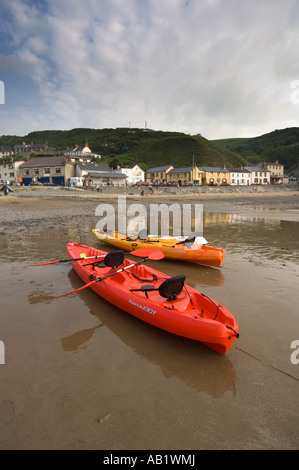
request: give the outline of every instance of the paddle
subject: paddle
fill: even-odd
[[[68,259],[56,260],[43,263],[28,265],[31,266],[38,266],[47,265],[51,264],[68,262],[81,260],[92,259],[98,259],[103,258],[107,255],[98,255],[100,256],[95,256],[74,258]]]
[[[91,259],[98,259],[105,258],[105,257],[107,254],[103,255],[88,256],[90,257],[83,256],[78,258],[73,258],[57,260],[42,263],[36,264],[32,264],[28,266],[39,266],[53,264],[58,263],[62,263],[75,261]],[[145,255],[141,253],[140,255],[139,255],[135,253],[143,250],[145,249],[139,249],[141,250],[137,250],[130,252],[130,254],[138,256],[146,256],[146,253]]]
[[[116,274],[142,263],[148,260],[148,259],[155,260],[159,260],[163,258],[164,258],[164,254],[160,251],[154,251],[150,248],[144,248],[142,249],[136,250],[131,254],[138,256],[144,256],[144,258],[137,262],[121,268],[102,277],[100,277],[91,281],[83,286],[75,290],[69,292],[60,296],[58,296],[58,298],[66,296],[77,292],[91,286],[92,285]]]

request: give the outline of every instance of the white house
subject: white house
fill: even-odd
[[[246,186],[251,184],[251,175],[250,171],[246,170],[243,168],[231,168],[230,170],[229,168],[230,174],[230,185],[246,185]]]
[[[85,161],[89,162],[91,161],[91,157],[95,157],[99,159],[101,158],[101,155],[93,153],[92,152],[88,146],[87,142],[84,147],[79,147],[79,145],[76,145],[74,149],[70,149],[68,148],[62,152],[65,156],[70,157],[72,162],[79,161]]]
[[[243,169],[245,169],[250,172],[251,176],[251,184],[254,185],[258,184],[262,185],[266,184],[270,184],[271,178],[271,171],[266,168],[254,167],[248,166]]]
[[[128,167],[123,168],[119,168],[114,171],[117,173],[122,173],[126,175],[127,177],[127,184],[133,184],[133,185],[139,182],[144,182],[145,180],[145,172],[137,165],[133,165]]]
[[[23,161],[16,161],[14,162],[0,163],[0,183],[12,184],[17,182],[19,177],[19,167],[25,162]]]
[[[87,176],[91,172],[95,173],[96,172],[111,172],[111,171],[110,167],[106,164],[102,164],[85,162],[79,162],[76,164],[75,175],[77,177],[82,177]]]

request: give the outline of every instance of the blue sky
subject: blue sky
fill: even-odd
[[[126,127],[146,127],[157,130],[169,130],[201,135],[209,139],[255,136],[277,129],[299,125],[299,54],[299,0],[65,0],[0,0],[0,79],[5,85],[5,103],[0,105],[0,135],[25,135],[33,130],[54,129],[71,129],[77,127],[107,128]]]

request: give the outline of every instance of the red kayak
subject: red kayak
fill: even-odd
[[[169,276],[143,264],[147,258],[137,262],[125,258],[125,253],[120,250],[108,253],[88,246],[76,243],[68,243],[67,252],[74,268],[85,284],[83,288],[88,286],[104,299],[128,313],[152,325],[177,335],[199,341],[221,354],[226,354],[239,334],[239,327],[232,314],[224,307],[203,293],[185,284],[185,275]]]

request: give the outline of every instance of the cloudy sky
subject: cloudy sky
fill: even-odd
[[[77,127],[108,128],[125,127],[147,127],[156,130],[169,130],[201,135],[209,139],[256,136],[277,129],[299,125],[299,0],[0,0],[0,135],[24,135],[34,130],[53,129],[71,129]]]

